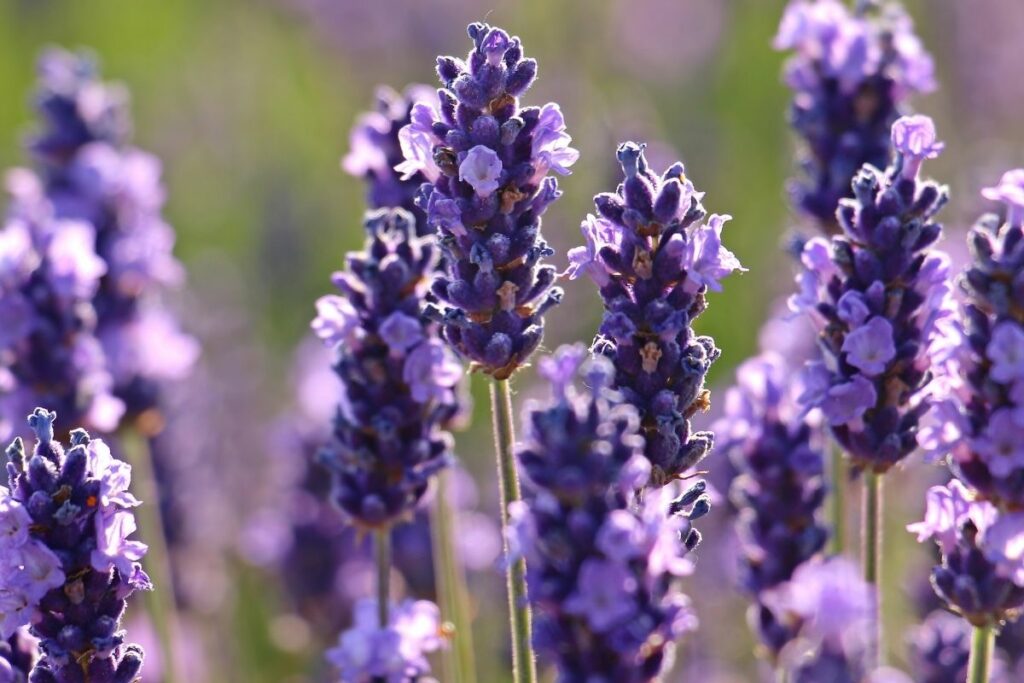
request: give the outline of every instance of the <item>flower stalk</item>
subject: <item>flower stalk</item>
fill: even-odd
[[[988,683],[994,646],[995,632],[991,625],[975,626],[973,629],[971,649],[969,662],[967,683]]]

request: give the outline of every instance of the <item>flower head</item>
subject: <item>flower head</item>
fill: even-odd
[[[983,190],[982,195],[987,199],[1005,203],[1007,207],[1007,222],[1012,226],[1019,228],[1024,226],[1024,169],[1014,169],[1004,173],[997,185]]]
[[[125,632],[117,630],[126,599],[136,590],[149,590],[152,586],[139,564],[147,546],[128,537],[136,530],[131,508],[139,502],[126,491],[131,478],[126,464],[112,457],[104,442],[91,439],[84,430],[73,430],[67,451],[54,437],[55,414],[38,407],[28,421],[38,440],[29,458],[19,438],[8,448],[10,489],[0,487],[0,627],[0,637],[9,638],[17,628],[29,624],[31,634],[40,639],[41,658],[31,678],[47,683],[79,679],[83,668],[97,672],[97,680],[112,681],[134,680],[142,665],[142,652],[137,646],[124,644]]]
[[[944,148],[944,143],[938,141],[934,123],[930,117],[922,115],[903,116],[893,124],[891,133],[893,148],[903,157],[903,176],[909,178],[916,178],[923,160],[936,158]]]
[[[521,42],[500,29],[476,22],[467,29],[474,45],[466,59],[438,57],[437,72],[443,86],[439,93],[439,108],[424,103],[413,107],[410,122],[398,133],[405,160],[395,168],[406,178],[420,172],[428,179],[417,199],[431,229],[439,231],[446,272],[431,287],[437,302],[428,307],[427,314],[442,324],[445,339],[477,369],[502,380],[526,362],[542,339],[545,311],[560,302],[562,291],[553,286],[557,273],[541,261],[553,253],[540,236],[540,219],[549,204],[560,196],[556,181],[549,173],[567,173],[579,154],[571,148],[560,109],[553,103],[540,108],[522,108],[518,100],[536,77],[537,62],[524,58]]]

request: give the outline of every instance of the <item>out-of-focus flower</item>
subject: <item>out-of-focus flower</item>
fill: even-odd
[[[968,665],[971,642],[971,625],[963,619],[944,610],[934,610],[922,623],[911,630],[908,637],[910,668],[914,676],[915,683],[947,683],[954,681],[967,680]],[[995,683],[1009,683],[1014,679],[1007,668],[1002,650],[997,649],[993,661],[990,682]]]
[[[710,337],[695,335],[691,323],[706,307],[705,292],[720,289],[720,280],[733,271],[743,270],[735,256],[721,244],[721,228],[729,216],[712,215],[705,224],[701,196],[686,177],[682,163],[675,163],[659,177],[648,166],[641,145],[630,142],[620,145],[617,154],[626,179],[616,192],[596,195],[595,203],[599,217],[588,216],[582,225],[586,245],[569,251],[570,277],[588,274],[600,288],[605,311],[593,351],[612,360],[615,367],[615,388],[639,411],[646,455],[654,467],[651,486],[662,486],[698,463],[712,449],[713,433],[692,431],[691,416],[709,407],[709,392],[704,388],[705,374],[721,353]]]
[[[565,175],[579,155],[571,146],[558,105],[522,108],[518,99],[536,78],[537,61],[524,58],[520,40],[486,24],[474,23],[468,27],[474,47],[464,61],[451,57],[438,57],[437,71],[442,84],[438,109],[425,102],[413,107],[410,124],[399,133],[406,159],[398,168],[407,176],[420,172],[428,178],[418,197],[418,205],[427,212],[427,224],[438,232],[447,272],[435,280],[431,291],[440,303],[428,306],[426,314],[442,323],[446,340],[477,369],[503,380],[524,364],[543,338],[543,313],[560,301],[563,292],[554,286],[555,269],[540,262],[553,253],[540,236],[540,218],[550,203],[561,195],[551,171]]]
[[[443,643],[440,634],[440,613],[436,605],[430,602],[409,600],[389,607],[389,623],[383,628],[378,620],[377,602],[373,599],[362,599],[355,606],[353,627],[341,634],[337,646],[327,652],[328,661],[338,670],[341,683],[429,683],[426,677],[430,672],[428,654],[439,649]]]
[[[854,13],[840,0],[791,0],[781,21],[774,43],[776,49],[796,52],[786,63],[784,81],[795,92],[788,118],[803,142],[800,160],[802,177],[791,182],[790,189],[794,205],[829,233],[838,230],[835,214],[841,198],[852,196],[850,182],[865,163],[883,169],[890,159],[890,127],[905,112],[907,99],[913,94],[929,92],[935,88],[933,62],[916,35],[910,18],[898,4],[888,4],[884,10],[871,10],[866,3]]]
[[[112,457],[106,445],[80,429],[72,430],[69,451],[53,438],[55,414],[37,407],[28,420],[38,440],[31,456],[27,457],[20,437],[7,449],[10,490],[0,486],[0,637],[10,638],[18,627],[30,624],[30,632],[40,640],[41,659],[32,673],[32,682],[55,683],[70,680],[87,680],[99,683],[119,683],[133,680],[142,666],[142,651],[136,645],[125,645],[125,632],[118,630],[126,599],[137,590],[149,590],[153,588],[139,563],[147,546],[128,537],[136,530],[131,509],[140,503],[129,492],[130,466]]]
[[[673,642],[697,625],[687,598],[675,589],[675,578],[693,571],[688,553],[701,541],[691,522],[706,513],[710,506],[701,481],[673,502],[668,488],[646,492],[642,502],[634,495],[650,475],[650,466],[644,457],[636,411],[609,388],[614,373],[609,360],[599,356],[586,362],[579,373],[588,387],[580,391],[571,382],[586,354],[582,346],[563,347],[540,367],[551,383],[553,400],[545,404],[531,403],[526,410],[524,441],[517,454],[526,477],[523,500],[509,505],[512,522],[510,546],[527,559],[529,598],[535,609],[533,643],[540,656],[556,665],[560,682],[603,679],[637,683],[656,679],[668,662]]]
[[[32,667],[38,656],[38,642],[23,629],[20,629],[8,638],[0,640],[0,681],[7,683],[26,683]]]
[[[894,127],[894,140],[898,154],[894,163],[885,173],[866,164],[854,179],[854,199],[842,199],[837,214],[843,233],[828,242],[820,236],[807,241],[802,256],[804,271],[797,279],[802,291],[790,299],[792,309],[806,314],[817,326],[822,359],[807,364],[801,401],[809,408],[820,408],[832,433],[857,468],[883,473],[908,455],[919,445],[918,430],[923,415],[936,403],[935,367],[945,359],[949,345],[946,334],[955,310],[949,282],[949,257],[932,246],[941,237],[941,225],[933,219],[948,198],[946,188],[901,172],[913,159],[922,160],[934,146],[934,139],[920,141],[904,129],[923,126],[920,121],[899,120]]]

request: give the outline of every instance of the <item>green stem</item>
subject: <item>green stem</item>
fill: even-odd
[[[867,470],[864,474],[864,496],[862,514],[862,556],[865,581],[874,586],[876,596],[873,633],[871,639],[875,660],[880,666],[882,662],[881,592],[882,588],[880,578],[882,542],[882,474]]]
[[[838,445],[833,443],[830,449],[830,465],[831,495],[829,508],[832,528],[830,547],[831,555],[843,555],[846,543],[846,466],[842,451]]]
[[[142,564],[154,586],[154,590],[144,592],[144,602],[158,639],[161,652],[161,667],[165,683],[177,683],[176,640],[178,628],[172,569],[159,502],[159,494],[152,463],[152,456],[148,440],[142,435],[133,430],[125,430],[120,433],[120,441],[126,459],[131,466],[134,488],[138,498],[143,502],[136,510],[143,540],[149,547]]]
[[[391,553],[391,531],[390,527],[375,531],[375,555],[377,574],[377,597],[378,619],[381,629],[387,628],[389,623]]]
[[[510,381],[494,379],[490,387],[500,493],[501,515],[505,557],[508,565],[507,576],[507,586],[510,612],[514,683],[536,683],[537,677],[531,642],[531,616],[527,596],[525,559],[520,557],[511,562],[507,537],[509,522],[508,505],[520,499],[519,482],[513,453],[514,437]]]
[[[465,575],[458,557],[458,551],[454,542],[454,514],[449,495],[450,472],[444,471],[438,477],[433,524],[434,559],[437,589],[444,613],[451,625],[453,632],[453,645],[445,659],[450,673],[446,679],[455,683],[475,683],[476,679],[471,617],[468,605],[468,592]]]
[[[988,683],[990,675],[991,660],[994,646],[995,631],[991,624],[983,627],[974,626],[973,630],[972,643],[969,661],[967,683]]]

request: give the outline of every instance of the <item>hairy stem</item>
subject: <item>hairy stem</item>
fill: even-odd
[[[510,385],[508,380],[493,379],[490,388],[500,493],[501,517],[504,540],[504,550],[507,567],[507,586],[510,612],[513,664],[513,682],[518,683],[535,683],[537,679],[536,670],[531,641],[531,616],[527,595],[525,559],[521,557],[511,560],[507,536],[509,521],[508,504],[520,499],[519,481],[513,452],[514,435]]]

